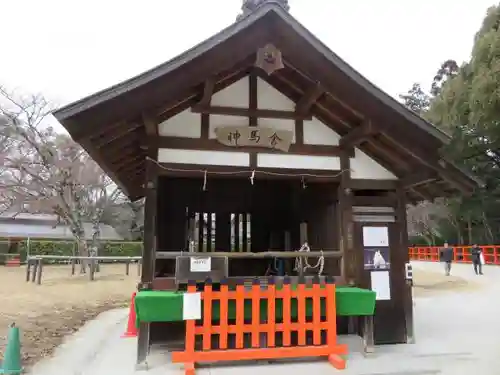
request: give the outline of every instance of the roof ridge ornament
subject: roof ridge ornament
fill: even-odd
[[[274,4],[281,7],[284,10],[288,12],[290,9],[290,7],[287,0],[243,0],[241,8],[242,12],[237,16],[236,21],[238,21],[243,18],[256,11],[260,7],[266,4]]]
[[[258,49],[256,56],[255,66],[261,69],[268,75],[270,75],[276,71],[285,68],[283,61],[281,51],[274,45],[269,43],[263,47]]]

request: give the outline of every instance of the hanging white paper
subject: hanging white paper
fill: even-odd
[[[389,271],[370,271],[371,279],[371,288],[376,294],[376,300],[391,300],[390,282]]]
[[[190,271],[193,272],[210,272],[211,270],[211,258],[209,257],[191,257],[190,260]]]
[[[201,293],[184,293],[183,296],[183,320],[194,320],[201,319]]]
[[[388,227],[383,227],[363,226],[363,245],[366,247],[389,247],[389,236]]]

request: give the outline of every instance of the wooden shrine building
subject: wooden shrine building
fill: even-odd
[[[323,274],[337,276],[346,283],[370,289],[370,271],[366,267],[363,227],[388,227],[390,276],[390,297],[376,302],[375,341],[379,343],[404,343],[411,339],[412,302],[411,289],[405,281],[405,265],[408,261],[406,215],[406,204],[454,194],[470,194],[478,183],[474,178],[455,167],[440,154],[440,149],[449,140],[446,135],[373,85],[321,42],[289,14],[287,1],[247,0],[237,21],[217,34],[173,59],[142,74],[58,110],[54,115],[132,200],[146,197],[142,288],[165,289],[174,288],[175,261],[158,255],[166,252],[194,250],[201,252],[259,252],[272,250],[297,250],[307,240],[312,251],[338,251],[339,257],[326,259]],[[230,259],[228,276],[263,276],[267,266],[260,260]],[[140,327],[139,347],[149,344],[151,327],[147,324]],[[289,263],[286,272],[294,273]]]

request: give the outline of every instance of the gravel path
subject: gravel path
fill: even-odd
[[[454,265],[452,272],[456,278],[475,283],[475,288],[448,288],[444,292],[420,294],[415,300],[416,344],[378,347],[375,355],[367,358],[355,353],[349,356],[348,369],[339,373],[352,375],[500,375],[500,335],[497,329],[500,313],[500,267],[486,267],[484,276],[474,276],[471,265]],[[150,371],[134,371],[134,364],[136,345],[135,339],[121,339],[119,335],[125,326],[126,310],[115,310],[104,314],[87,325],[56,352],[55,357],[39,364],[33,370],[33,375],[107,375],[111,374],[132,375],[184,375],[179,366],[167,364],[168,354],[154,351],[149,359]],[[324,361],[267,365],[219,366],[198,370],[196,375],[256,375],[288,375],[292,373],[308,373],[318,375],[338,373]],[[414,268],[428,272],[442,272],[440,264],[414,262]]]

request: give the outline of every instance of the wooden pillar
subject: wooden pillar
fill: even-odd
[[[144,235],[142,261],[142,269],[140,289],[151,289],[154,275],[156,252],[156,226],[157,206],[158,170],[154,161],[146,159],[146,178],[144,186],[145,197],[144,220]],[[146,359],[149,352],[150,340],[150,323],[141,323],[139,329],[137,353],[137,366],[140,367],[146,364]],[[154,160],[157,160],[158,151],[157,147],[149,147],[148,152],[148,156]]]
[[[396,192],[397,200],[396,215],[397,225],[400,236],[399,247],[398,251],[402,254],[405,263],[409,262],[408,245],[408,238],[407,215],[406,207],[407,205],[406,195],[403,187],[398,186]],[[403,298],[404,304],[406,339],[407,343],[414,343],[415,341],[414,331],[413,310],[412,285],[407,279],[406,282]]]
[[[360,280],[361,271],[359,269],[356,251],[354,248],[353,233],[354,229],[353,222],[353,213],[352,209],[353,203],[353,193],[351,189],[351,179],[349,154],[343,151],[340,156],[341,176],[338,191],[339,225],[339,237],[340,249],[343,253],[341,265],[341,274],[347,283],[353,285],[357,284]]]

